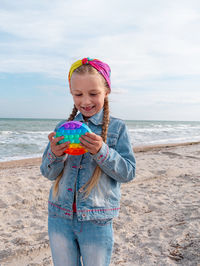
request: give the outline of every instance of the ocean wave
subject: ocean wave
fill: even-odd
[[[13,119],[11,120],[0,120],[0,161],[6,161],[10,160],[37,157],[41,156],[48,142],[48,134],[53,131],[56,125],[60,121],[50,120],[33,120],[29,119],[23,120],[24,119],[18,120]],[[162,121],[125,121],[128,127],[131,139],[132,146],[153,144],[174,143],[196,141],[200,141],[200,122]]]

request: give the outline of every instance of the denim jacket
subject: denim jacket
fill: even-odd
[[[42,174],[50,180],[54,181],[64,168],[62,177],[59,183],[59,188],[57,196],[54,199],[52,193],[53,187],[51,187],[48,204],[48,212],[50,216],[57,216],[72,219],[73,215],[73,208],[74,194],[75,192],[76,199],[77,217],[79,221],[90,220],[109,219],[118,216],[120,205],[120,184],[131,181],[135,176],[135,160],[126,125],[122,120],[116,118],[110,117],[110,121],[108,129],[107,144],[103,142],[103,144],[100,150],[97,154],[93,155],[88,152],[82,155],[75,156],[73,155],[65,155],[57,157],[52,153],[49,142],[44,152],[40,169]],[[81,188],[91,177],[97,165],[99,165],[102,171],[99,180],[98,186],[93,188],[89,196],[86,198]],[[100,112],[89,118],[87,124],[93,133],[101,135],[102,122],[103,116],[103,108]],[[74,120],[84,122],[83,115],[79,113]],[[64,119],[56,126],[55,131],[65,121]]]

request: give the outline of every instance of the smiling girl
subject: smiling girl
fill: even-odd
[[[55,133],[59,126],[66,121],[62,121],[56,126],[55,131],[49,134],[49,142],[44,152],[42,160],[41,169],[42,174],[49,179],[55,181],[50,190],[48,209],[48,230],[52,254],[54,265],[59,266],[67,265],[70,266],[80,265],[89,266],[105,266],[109,265],[111,257],[113,244],[113,229],[112,225],[114,217],[118,216],[120,206],[120,189],[121,183],[130,182],[135,176],[135,160],[126,125],[122,120],[110,116],[108,96],[111,91],[110,74],[110,67],[105,63],[96,59],[85,58],[75,62],[71,67],[69,73],[69,86],[74,102],[74,107],[71,115],[69,116],[68,121],[74,120],[86,123],[93,133],[87,133],[80,138],[81,144],[88,152],[82,155],[75,156],[65,154],[65,150],[70,146],[68,142],[59,145],[55,145],[64,137],[55,137]]]

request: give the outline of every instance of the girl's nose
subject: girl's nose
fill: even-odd
[[[89,97],[84,97],[83,100],[83,104],[85,104],[86,105],[91,103],[91,101]]]

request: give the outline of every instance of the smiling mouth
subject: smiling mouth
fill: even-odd
[[[90,106],[92,107],[82,107],[82,109],[88,112],[92,110],[94,107],[95,106]]]

